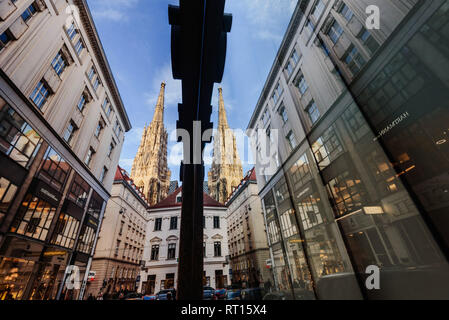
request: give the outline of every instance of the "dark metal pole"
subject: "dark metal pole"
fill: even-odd
[[[203,197],[204,165],[202,159],[202,154],[206,143],[211,143],[211,134],[203,141],[203,134],[208,130],[212,130],[213,125],[210,121],[212,111],[211,100],[214,83],[221,82],[225,65],[227,33],[231,29],[232,17],[224,14],[225,0],[180,0],[180,6],[169,6],[169,21],[172,26],[172,37],[171,41],[173,78],[182,80],[182,104],[178,105],[179,113],[179,120],[177,124],[178,134],[183,137],[184,149],[184,161],[181,167],[181,180],[183,185],[180,242],[178,272],[178,287],[177,299],[182,300],[201,300],[203,296],[203,276],[204,272],[203,251]],[[189,137],[188,141],[184,141],[187,132]]]

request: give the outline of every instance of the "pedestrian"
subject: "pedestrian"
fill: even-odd
[[[92,301],[95,300],[95,299],[92,294],[93,293],[90,293],[87,299],[88,301]]]

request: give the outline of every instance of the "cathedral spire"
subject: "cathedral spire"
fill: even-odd
[[[222,88],[219,88],[219,116],[218,127],[214,137],[214,145],[213,162],[210,170],[208,174],[208,185],[211,197],[220,202],[225,203],[228,197],[232,193],[232,188],[238,186],[243,176],[242,164],[238,153],[236,141],[234,133],[229,127],[224,102]]]
[[[163,122],[164,112],[164,102],[165,88],[166,84],[163,82],[162,82],[156,106],[153,118],[153,122],[159,121],[157,122]]]
[[[224,102],[222,90],[222,88],[220,88],[218,89],[219,93],[219,118],[218,127],[224,127],[225,129],[229,128]]]
[[[168,168],[167,157],[167,143],[168,135],[163,123],[164,119],[164,105],[165,83],[162,83],[159,96],[156,105],[152,122],[145,126],[140,145],[132,166],[131,176],[138,188],[142,189],[150,204],[153,205],[164,199],[168,193],[171,173]]]

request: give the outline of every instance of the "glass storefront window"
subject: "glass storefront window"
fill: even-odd
[[[27,167],[38,150],[42,142],[40,135],[12,108],[0,97],[0,151],[4,153],[23,167]]]
[[[312,148],[314,154],[320,168],[325,168],[334,160],[343,153],[343,148],[341,144],[337,134],[333,126],[324,132],[322,136],[313,143]]]
[[[44,158],[42,166],[39,173],[39,178],[40,178],[51,186],[58,191],[62,191],[68,176],[70,169],[69,164],[55,151],[51,148],[49,148]]]
[[[61,213],[58,219],[52,238],[51,243],[57,245],[68,248],[73,248],[75,243],[76,235],[79,229],[80,221],[64,213]]]
[[[78,244],[78,248],[77,249],[78,251],[89,255],[91,254],[95,238],[95,230],[91,227],[84,225],[82,228],[81,233]]]
[[[7,179],[3,177],[0,177],[0,226],[3,220],[3,219],[6,214],[9,207],[15,195],[18,188],[17,186],[12,183]]]
[[[47,235],[56,210],[52,205],[30,194],[28,194],[25,198],[17,214],[10,231],[16,233],[33,238],[43,241],[45,241]]]
[[[29,279],[32,273],[35,262],[23,259],[4,257],[0,257],[0,300],[20,300],[22,299]]]
[[[77,173],[75,173],[68,197],[71,200],[77,204],[81,207],[84,208],[85,205],[90,191],[90,187],[88,183]]]

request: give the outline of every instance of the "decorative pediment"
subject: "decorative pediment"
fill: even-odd
[[[219,234],[217,234],[213,236],[212,239],[215,240],[222,240],[223,238],[224,237]]]
[[[203,237],[204,240],[208,239],[208,237],[205,233]]]
[[[180,239],[177,237],[178,236],[173,235],[169,236],[166,240],[167,241],[176,241]]]
[[[155,237],[151,239],[150,242],[153,243],[158,243],[162,242],[162,239],[158,237]]]

